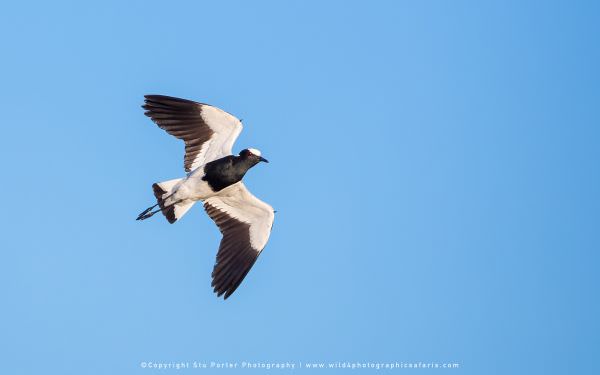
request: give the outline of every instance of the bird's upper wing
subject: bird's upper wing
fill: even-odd
[[[217,225],[223,235],[217,255],[212,275],[212,285],[218,296],[224,295],[225,300],[237,289],[265,246],[269,238],[274,218],[274,211],[271,206],[252,195],[241,181],[222,190],[218,195],[205,200],[204,207],[209,216]]]
[[[190,172],[204,164],[230,154],[233,144],[242,130],[242,124],[236,117],[218,108],[209,105],[167,96],[155,95],[146,95],[143,107],[146,111],[145,115],[151,118],[158,126],[174,136],[185,141],[185,154],[184,165],[186,172]]]

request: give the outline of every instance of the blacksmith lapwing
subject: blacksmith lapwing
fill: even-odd
[[[156,183],[152,187],[158,203],[140,213],[136,220],[144,220],[161,211],[170,224],[176,222],[198,201],[203,201],[206,212],[219,228],[223,236],[221,241],[212,275],[212,285],[217,296],[223,295],[226,300],[239,286],[255,262],[268,241],[274,219],[274,211],[271,206],[252,195],[243,184],[242,179],[248,170],[260,162],[268,162],[257,149],[249,148],[242,150],[238,156],[231,155],[232,146],[242,130],[242,123],[234,116],[218,108],[205,104],[173,97],[158,95],[145,95],[145,115],[168,133],[185,142],[184,168],[187,173],[187,177]]]

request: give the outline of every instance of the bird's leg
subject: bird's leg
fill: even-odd
[[[158,203],[148,208],[139,214],[136,220],[143,220],[148,218],[155,214],[156,212],[160,211],[160,209],[156,211],[149,213],[151,210],[157,206],[158,206]]]
[[[148,208],[139,214],[136,220],[144,220],[151,217],[155,214],[162,211],[162,210],[181,202],[181,200],[178,201],[170,204],[151,212],[150,211],[154,208],[160,204],[158,203]],[[163,199],[163,201],[171,197],[174,193]]]
[[[136,220],[144,220],[151,217],[152,216],[156,213],[172,205],[179,203],[180,202],[177,202],[170,204],[152,212],[149,212],[153,209],[160,204],[158,203],[148,208],[139,214]],[[164,198],[161,198],[160,201],[164,203],[167,199],[171,198],[176,192],[173,192]]]
[[[148,213],[142,214],[141,214],[135,219],[138,220],[143,220],[147,219],[151,217],[155,214],[162,211],[163,210],[159,209]]]
[[[141,216],[145,215],[147,213],[155,207],[158,206],[158,203],[148,208],[138,215],[138,217]]]

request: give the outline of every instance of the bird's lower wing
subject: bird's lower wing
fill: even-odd
[[[237,289],[255,262],[268,241],[274,219],[274,212],[271,206],[261,201],[250,193],[242,183],[239,182],[222,190],[219,194],[206,200],[204,204],[205,210],[218,227],[223,235],[217,255],[212,275],[212,285],[218,296],[224,295],[225,300]]]

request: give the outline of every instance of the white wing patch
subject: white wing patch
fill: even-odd
[[[193,170],[209,162],[231,154],[232,150],[233,144],[243,129],[242,123],[234,116],[218,108],[208,105],[202,104],[201,115],[204,121],[211,129],[214,133],[208,141],[203,144],[201,151],[192,163],[192,170]]]
[[[265,247],[268,241],[274,219],[274,211],[272,207],[266,203],[260,200],[250,193],[242,182],[238,182],[220,191],[218,195],[210,198],[206,200],[207,203],[228,214],[238,220],[250,225],[250,241],[253,249],[259,252]]]

